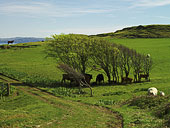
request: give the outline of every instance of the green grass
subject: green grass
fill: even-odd
[[[147,54],[149,53],[153,59],[154,63],[153,68],[151,72],[151,82],[148,82],[124,85],[111,85],[93,86],[94,96],[89,98],[90,92],[88,88],[83,89],[86,93],[80,95],[76,93],[77,89],[75,88],[70,89],[63,87],[58,87],[62,72],[56,68],[56,62],[50,58],[45,59],[44,46],[40,46],[32,48],[18,49],[12,49],[0,50],[0,57],[1,63],[0,72],[16,77],[18,76],[18,79],[25,81],[26,80],[35,82],[39,81],[40,84],[44,84],[47,82],[52,81],[52,83],[57,83],[56,85],[54,84],[53,88],[41,88],[58,96],[64,97],[66,99],[91,104],[103,106],[108,107],[114,111],[118,111],[123,115],[125,128],[129,128],[134,127],[134,128],[155,127],[163,127],[164,119],[159,118],[154,115],[154,110],[146,109],[141,109],[135,106],[129,106],[131,99],[135,97],[146,96],[147,92],[146,90],[150,87],[156,87],[159,91],[164,91],[166,95],[170,95],[170,71],[169,73],[170,65],[170,55],[169,57],[170,49],[170,39],[166,38],[161,39],[108,39],[116,43],[125,45],[126,46],[135,49],[140,53]],[[88,72],[93,74],[93,82],[98,72]],[[31,77],[33,76],[39,76],[37,77]],[[69,122],[72,122],[71,118]]]
[[[55,81],[53,82],[59,81],[61,80],[61,76],[60,72],[56,67],[56,63],[53,59],[49,58],[46,58],[46,54],[44,52],[44,44],[43,46],[39,46],[31,48],[25,48],[19,49],[21,48],[13,49],[15,48],[7,49],[1,49],[0,52],[1,64],[0,69],[2,73],[12,77],[23,81],[24,82],[34,83],[37,82],[42,83],[46,83],[43,81]],[[18,44],[16,45],[21,45],[22,47],[22,44]],[[36,76],[36,80],[34,79]],[[29,43],[26,44],[29,45]],[[31,45],[33,44],[32,42]]]
[[[60,99],[55,97],[48,94],[43,93],[40,91],[29,88],[31,87],[24,86],[26,87],[20,87],[17,91],[17,95],[8,97],[5,98],[5,102],[4,100],[0,100],[0,127],[18,127],[22,128],[25,127],[29,128],[34,127],[42,127],[46,128],[47,127],[51,128],[52,127],[61,127],[65,128],[69,127],[71,128],[86,127],[90,128],[91,127],[95,127],[102,128],[107,127],[108,123],[111,121],[117,121],[114,117],[114,115],[103,112],[101,113],[102,109],[97,108],[97,107],[86,105],[79,103],[68,101],[60,98]]]
[[[22,93],[24,92],[19,92],[19,96],[13,97],[15,98],[9,97],[11,98],[6,98],[5,103],[4,101],[0,101],[0,115],[1,113],[0,120],[0,127],[30,127],[38,125],[47,121],[51,120],[57,116],[60,119],[65,110],[63,110],[59,108],[55,108],[29,95]]]

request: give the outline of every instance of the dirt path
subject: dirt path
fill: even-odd
[[[12,84],[10,85],[16,85],[16,88],[21,91],[38,99],[54,107],[63,109],[68,112],[66,113],[68,114],[63,115],[63,122],[61,121],[60,123],[64,123],[64,120],[66,120],[77,116],[75,112],[75,110],[77,107],[78,106],[82,106],[80,107],[79,108],[81,112],[85,111],[85,114],[89,114],[94,111],[98,112],[96,113],[101,113],[105,116],[102,117],[107,117],[108,119],[107,123],[106,121],[106,126],[110,128],[123,128],[123,124],[122,117],[121,115],[106,108],[98,106],[83,104],[85,103],[76,102],[57,97],[41,90],[34,87],[26,86],[28,85],[21,86],[22,84],[20,81],[15,80],[1,74],[0,77],[0,79],[4,81],[4,82],[8,82]],[[36,127],[49,127],[54,125],[52,124],[56,124],[58,121],[57,119],[53,119],[53,120],[44,123]],[[17,84],[18,82],[18,86]],[[114,118],[114,122],[113,120]]]

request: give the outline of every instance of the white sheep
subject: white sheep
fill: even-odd
[[[162,91],[160,91],[160,96],[165,96],[165,93]]]
[[[152,87],[148,89],[148,94],[151,95],[156,96],[158,92],[158,90],[154,87]]]
[[[147,58],[150,58],[150,54],[147,54]]]

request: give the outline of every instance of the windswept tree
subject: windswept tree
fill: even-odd
[[[111,80],[111,76],[113,69],[115,72],[113,73],[114,76],[115,76],[114,73],[115,73],[116,73],[116,69],[115,66],[117,66],[117,63],[113,62],[116,60],[116,57],[115,57],[118,51],[119,50],[115,47],[116,45],[112,43],[107,40],[100,38],[95,38],[93,39],[91,54],[92,52],[91,57],[92,59],[95,64],[96,65],[102,69],[103,69],[106,74],[107,78],[108,76],[108,81],[110,84]]]
[[[144,56],[143,60],[144,59],[143,61],[144,65],[143,63],[144,67],[143,65],[144,74],[146,74],[149,78],[150,72],[151,68],[152,69],[153,64],[152,57],[151,59],[150,54],[146,55],[148,56]]]
[[[111,46],[110,48],[110,43],[108,41],[101,38],[94,38],[93,41],[91,49],[92,55],[91,57],[94,63],[102,69],[103,69],[106,74],[108,78],[108,82],[112,81],[111,80],[111,75],[110,77],[111,71],[111,67],[110,62],[111,64],[110,59],[111,61],[110,57],[111,58],[110,50]]]
[[[132,64],[134,77],[134,81],[136,82],[140,81],[140,73],[143,72],[143,68],[144,64],[143,66],[144,56],[138,53],[134,50],[132,51],[133,55],[131,59],[132,59]]]
[[[152,58],[149,56],[143,55],[138,53],[134,50],[132,50],[133,55],[132,58],[132,65],[134,72],[133,70],[134,77],[134,81],[137,82],[141,81],[140,74],[144,73],[142,74],[145,75],[149,77],[149,74],[152,67],[153,61],[152,63]]]
[[[70,67],[83,74],[85,74],[88,68],[89,69],[90,68],[95,69],[92,67],[98,67],[99,69],[103,69],[103,70],[108,78],[108,82],[111,83],[111,76],[113,77],[113,81],[115,82],[119,82],[119,77],[123,78],[124,77],[128,78],[133,68],[134,80],[135,82],[140,81],[140,75],[141,71],[144,71],[144,75],[148,75],[149,77],[150,70],[152,66],[152,60],[148,55],[147,57],[143,55],[138,53],[134,50],[126,47],[122,45],[117,45],[113,43],[112,43],[108,40],[101,38],[91,38],[85,35],[70,34],[66,35],[62,34],[63,35],[53,35],[52,37],[47,39],[47,49],[46,49],[48,56],[50,56],[56,59],[58,63],[62,63],[66,64]]]
[[[74,69],[70,67],[66,64],[59,64],[58,67],[60,69],[66,73],[71,77],[79,84],[79,87],[80,91],[79,89],[80,93],[82,91],[81,87],[82,89],[82,86],[86,86],[90,88],[91,94],[92,97],[93,95],[92,88],[91,87],[86,81],[84,75],[80,73]]]
[[[122,78],[125,73],[125,77],[128,77],[130,73],[132,64],[131,55],[132,57],[132,50],[122,45],[119,45],[118,47],[120,51],[120,54],[119,58],[120,56],[119,63],[119,64],[121,72],[121,76]]]
[[[119,81],[119,68],[118,70],[119,66],[119,62],[120,54],[120,50],[118,49],[116,44],[112,44],[112,48],[110,52],[111,56],[111,59],[110,63],[111,61],[112,72],[113,82],[114,82],[118,83]]]
[[[63,35],[53,35],[52,38],[48,38],[47,41],[47,50],[48,56],[54,57],[59,62],[61,62],[68,65],[74,69],[75,69],[84,74],[86,74],[85,73],[90,61],[89,60],[90,56],[89,54],[89,50],[91,43],[91,39],[88,37],[84,35],[79,35],[71,34],[67,35],[61,34]]]

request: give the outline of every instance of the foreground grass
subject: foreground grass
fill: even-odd
[[[20,91],[18,96],[14,97],[15,98],[10,97],[9,100],[7,97],[5,101],[0,101],[1,105],[0,106],[0,115],[1,113],[0,120],[0,127],[30,127],[42,124],[45,122],[49,121],[56,118],[56,114],[57,116],[57,118],[61,118],[65,111],[60,108],[55,108],[39,100],[32,96],[27,95]]]
[[[71,88],[59,87],[61,78],[61,72],[56,67],[56,62],[49,58],[45,60],[44,46],[40,46],[32,48],[18,49],[14,49],[0,50],[1,65],[0,72],[9,75],[13,74],[13,77],[19,76],[17,78],[21,80],[30,82],[30,80],[39,83],[39,87],[41,84],[48,83],[45,85],[49,85],[52,83],[58,83],[53,85],[53,87],[47,88],[49,87],[40,88],[51,93],[57,96],[61,96],[66,99],[91,104],[108,107],[114,111],[118,111],[123,115],[124,121],[124,127],[127,128],[136,127],[134,128],[155,127],[164,127],[164,118],[159,118],[154,115],[154,110],[150,109],[141,109],[135,106],[129,106],[130,100],[135,97],[146,96],[147,94],[147,89],[150,87],[156,87],[159,91],[164,91],[166,95],[170,95],[170,71],[169,73],[170,65],[170,58],[169,54],[170,48],[170,39],[108,39],[116,43],[125,45],[136,50],[141,53],[147,54],[149,53],[153,59],[154,63],[153,69],[151,73],[151,82],[147,82],[128,85],[109,85],[93,86],[94,97],[89,97],[89,88],[84,88],[85,93],[81,95],[77,94],[77,88]],[[96,72],[88,72],[93,74],[93,82],[97,74]],[[37,77],[30,77],[32,76],[39,76]]]
[[[78,127],[86,128],[84,127],[92,128],[96,127],[98,128],[102,128],[110,126],[115,127],[119,127],[119,125],[115,126],[117,121],[118,122],[119,122],[115,116],[115,114],[110,111],[103,108],[92,106],[70,101],[55,97],[47,93],[42,92],[38,89],[32,88],[25,86],[19,86],[18,85],[16,94],[17,95],[6,98],[5,101],[0,100],[0,127],[12,127],[10,128],[17,127],[21,127],[21,128],[25,127],[29,128],[34,127],[45,127],[43,128],[50,127],[61,127],[80,128]]]

